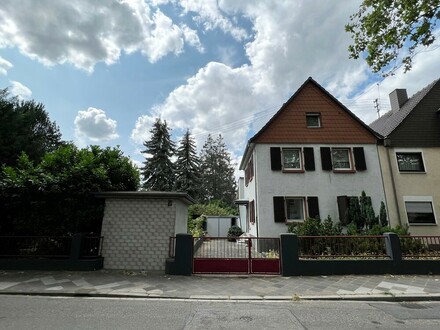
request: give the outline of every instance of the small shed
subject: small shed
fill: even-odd
[[[212,237],[226,237],[228,233],[229,228],[234,225],[241,226],[238,220],[238,216],[232,215],[227,216],[206,216],[206,230],[208,235]]]
[[[105,192],[97,193],[96,197],[105,199],[105,208],[101,234],[104,237],[102,251],[105,269],[122,269],[156,271],[164,271],[166,259],[168,257],[169,241],[170,236],[174,236],[179,233],[187,233],[188,206],[195,202],[187,193],[169,192],[151,192],[137,191],[135,192]]]

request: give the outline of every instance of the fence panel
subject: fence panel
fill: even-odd
[[[299,257],[302,258],[390,258],[386,253],[385,236],[344,236],[299,236]]]
[[[0,236],[0,257],[37,257],[60,258],[68,258],[70,255],[72,237],[64,236]]]
[[[418,235],[414,236],[413,235],[409,236],[401,236],[400,239],[401,245],[402,257],[407,259],[410,258],[440,258],[440,236],[424,236]]]

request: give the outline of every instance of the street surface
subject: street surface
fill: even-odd
[[[54,297],[24,296],[0,295],[0,329],[183,329],[187,330],[202,329],[364,329],[440,329],[440,302],[409,302],[405,303],[337,301],[281,301],[225,302],[182,300],[131,298],[88,298],[74,297],[70,298]]]

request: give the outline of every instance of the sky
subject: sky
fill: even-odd
[[[0,7],[0,88],[9,88],[10,93],[26,100],[33,99],[44,104],[51,120],[59,126],[63,140],[72,141],[80,147],[91,145],[118,147],[139,166],[144,159],[143,142],[149,139],[152,125],[156,118],[165,119],[172,130],[172,137],[177,143],[188,128],[196,140],[199,151],[208,135],[222,134],[234,162],[239,164],[248,139],[259,130],[308,77],[312,77],[368,125],[378,117],[373,101],[377,99],[382,114],[389,110],[388,94],[397,88],[406,88],[410,96],[440,76],[440,47],[432,47],[419,53],[411,71],[405,74],[399,69],[394,76],[385,78],[371,72],[363,59],[349,59],[347,50],[352,38],[343,30],[351,15],[357,11],[360,0],[104,0],[97,1],[83,0],[2,0]]]

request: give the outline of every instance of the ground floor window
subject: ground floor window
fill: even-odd
[[[431,201],[405,201],[405,206],[409,224],[435,224],[436,222],[434,213],[432,203]]]
[[[286,211],[287,221],[296,221],[301,220],[299,221],[305,220],[304,203],[304,198],[286,198]]]

